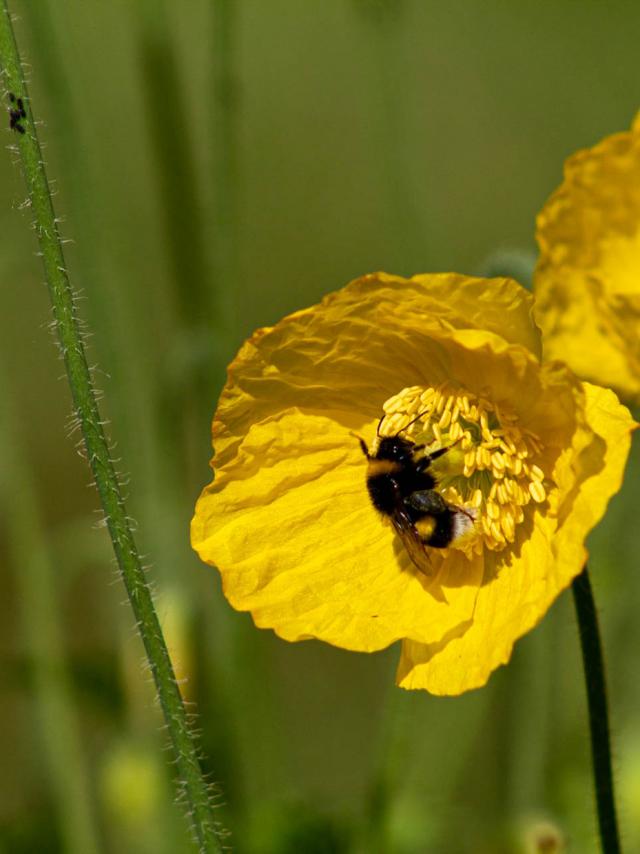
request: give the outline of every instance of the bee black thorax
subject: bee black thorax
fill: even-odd
[[[373,505],[381,512],[388,515],[392,514],[397,505],[414,493],[434,489],[436,479],[427,471],[429,459],[418,457],[415,444],[398,437],[384,437],[380,442],[375,454],[368,457],[367,488]]]

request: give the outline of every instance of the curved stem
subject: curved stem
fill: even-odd
[[[83,435],[87,455],[97,486],[115,553],[145,648],[175,753],[180,782],[202,853],[218,852],[222,849],[213,815],[209,788],[203,777],[194,740],[187,722],[186,713],[131,529],[118,479],[105,436],[79,327],[73,295],[67,273],[48,183],[7,2],[3,0],[0,10],[0,60],[5,88],[5,99],[27,186],[30,205],[53,307],[54,321],[71,389],[75,414]]]
[[[603,658],[596,611],[587,565],[573,581],[572,588],[580,635],[589,710],[590,731],[597,807],[603,854],[621,854],[615,807],[607,703]]]

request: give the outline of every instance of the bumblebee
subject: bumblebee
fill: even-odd
[[[371,453],[364,440],[358,437],[362,450],[368,461],[366,484],[370,498],[375,508],[390,519],[414,565],[426,575],[432,574],[426,547],[443,549],[450,545],[473,526],[474,518],[471,513],[446,501],[436,488],[436,480],[430,470],[431,464],[451,448],[447,447],[424,453],[425,447],[399,435],[420,417],[421,413],[395,436],[380,436],[381,419],[378,425],[376,449]]]

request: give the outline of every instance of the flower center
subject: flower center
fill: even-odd
[[[452,449],[433,463],[431,469],[437,481],[437,488],[445,500],[472,513],[476,520],[472,532],[452,544],[468,553],[480,553],[484,547],[498,551],[515,540],[516,527],[525,519],[525,508],[530,502],[541,503],[546,499],[545,474],[536,461],[540,459],[543,447],[539,437],[527,429],[519,426],[517,415],[483,398],[450,387],[445,384],[436,388],[415,386],[406,388],[386,401],[383,406],[385,415],[379,429],[380,436],[392,436],[404,430],[403,436],[426,447],[426,453],[446,446]]]

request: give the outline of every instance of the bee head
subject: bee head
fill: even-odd
[[[378,459],[382,459],[400,463],[407,463],[412,461],[416,446],[414,442],[397,436],[383,437],[379,439],[375,455]]]

